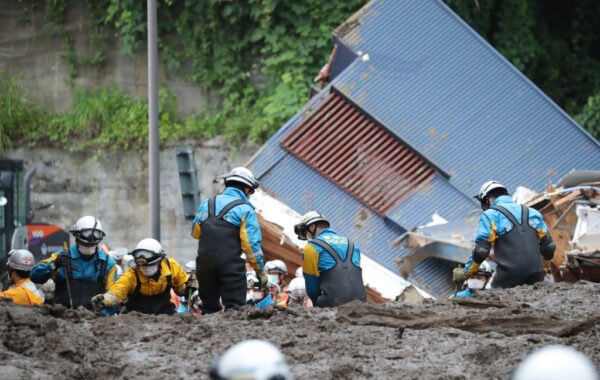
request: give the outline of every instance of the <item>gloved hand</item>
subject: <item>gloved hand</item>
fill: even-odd
[[[256,272],[256,274],[259,280],[259,287],[260,289],[264,289],[266,288],[269,281],[269,278],[267,272],[263,269],[261,270]]]
[[[453,282],[462,282],[466,281],[466,277],[464,273],[464,268],[460,267],[458,267],[453,270]]]
[[[196,291],[199,289],[199,284],[197,279],[195,275],[191,274],[193,275],[189,275],[189,278],[186,283],[186,291],[190,292],[189,291],[191,290]]]
[[[549,270],[551,260],[545,260],[544,258],[543,262],[543,266],[542,264],[543,269],[544,277],[546,276]]]
[[[104,294],[99,294],[97,295],[92,297],[91,300],[92,305],[95,310],[101,310],[103,309],[111,306],[111,304],[109,300],[105,298]]]
[[[64,267],[68,265],[70,261],[70,257],[68,255],[70,254],[62,252],[64,253],[62,253],[58,254],[57,258],[52,262],[53,267],[53,271],[61,267]]]

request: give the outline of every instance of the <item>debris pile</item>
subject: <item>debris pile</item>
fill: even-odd
[[[101,318],[86,310],[68,310],[61,306],[27,307],[0,300],[0,368],[5,378],[23,379],[78,378],[206,378],[211,359],[235,343],[252,338],[266,339],[280,348],[296,378],[342,379],[385,378],[429,379],[468,378],[509,378],[516,365],[535,349],[552,344],[567,344],[584,353],[597,367],[600,362],[600,296],[600,284],[581,281],[574,283],[546,283],[480,293],[475,298],[451,301],[446,299],[429,300],[422,305],[394,302],[378,304],[356,302],[333,309],[268,307],[264,312],[249,306],[223,314],[195,317],[188,314],[169,316],[152,316],[135,313]]]

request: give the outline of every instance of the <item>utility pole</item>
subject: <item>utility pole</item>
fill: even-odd
[[[160,196],[159,151],[158,97],[158,59],[157,36],[157,15],[156,0],[147,0],[148,68],[148,118],[149,122],[148,129],[149,159],[149,200],[150,236],[155,239],[160,241]]]

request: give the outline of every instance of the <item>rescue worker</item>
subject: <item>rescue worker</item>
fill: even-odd
[[[247,284],[246,303],[258,307],[262,312],[266,307],[275,303],[270,293],[263,288],[260,288],[259,284],[259,280],[254,272],[247,272]]]
[[[312,303],[306,291],[305,282],[304,277],[297,277],[292,280],[287,288],[287,293],[289,297],[285,301],[278,304],[278,305],[283,306],[287,306],[295,304],[304,306],[308,307],[312,307]]]
[[[300,240],[310,239],[303,249],[303,275],[305,280],[307,293],[314,305],[321,307],[333,307],[356,300],[366,301],[366,289],[363,282],[362,271],[360,264],[360,251],[353,243],[346,238],[337,234],[330,226],[329,221],[320,213],[316,211],[310,211],[302,217],[301,222],[293,227]]]
[[[256,273],[262,289],[268,284],[268,275],[264,270],[263,253],[260,245],[262,238],[259,224],[254,209],[247,198],[260,186],[249,169],[239,167],[222,176],[226,187],[223,193],[204,201],[200,206],[193,222],[191,235],[198,240],[197,275],[199,282],[199,293],[204,314],[217,312],[222,309],[221,302],[225,310],[238,308],[245,304],[246,283],[245,264],[241,257],[243,251]]]
[[[268,275],[270,284],[273,284],[272,289],[269,291],[275,303],[287,303],[288,294],[286,292],[287,288],[287,284],[285,282],[285,277],[287,274],[287,265],[281,260],[276,259],[266,262],[264,268]]]
[[[40,262],[32,269],[31,279],[34,283],[43,284],[51,277],[56,284],[54,302],[69,307],[75,308],[82,306],[88,309],[93,308],[90,301],[91,297],[108,289],[117,279],[115,260],[97,246],[106,235],[99,220],[93,216],[84,216],[77,221],[70,231],[75,238],[76,243],[67,250],[52,254],[50,258]],[[117,309],[105,313],[115,312]]]
[[[187,299],[192,295],[187,294],[180,296],[175,293],[174,289],[171,289],[170,294],[171,292],[171,301],[176,307],[176,313],[185,313],[189,311],[189,307],[188,303],[192,300]],[[196,264],[194,260],[187,262],[183,267],[184,272],[189,276],[194,275],[195,277],[196,269]]]
[[[549,263],[553,257],[556,246],[551,237],[548,229],[539,211],[515,203],[509,195],[508,189],[497,181],[489,181],[483,184],[479,192],[475,197],[480,201],[483,212],[481,216],[475,240],[475,245],[469,265],[465,267],[465,274],[467,278],[478,271],[480,265],[488,256],[492,247],[494,248],[494,260],[497,264],[496,273],[492,282],[492,288],[509,288],[525,284],[531,284],[542,281],[548,269]]]
[[[188,276],[174,259],[167,257],[160,243],[156,239],[148,238],[140,241],[132,253],[137,267],[128,269],[118,281],[108,289],[108,293],[95,295],[91,300],[96,309],[119,306],[127,297],[126,312],[135,311],[148,314],[172,314],[176,313],[176,307],[171,301],[170,291],[172,287],[178,295],[182,295],[197,288],[197,282],[194,276]]]
[[[11,298],[14,303],[29,305],[38,305],[44,303],[44,295],[42,291],[36,287],[36,285],[29,280],[30,273],[35,263],[33,254],[27,250],[22,249],[12,250],[8,253],[7,267],[9,279],[13,285],[9,290],[0,293],[0,298],[4,297]]]
[[[493,273],[487,261],[484,261],[476,272],[470,275],[468,279],[466,279],[466,289],[465,289],[450,296],[450,299],[463,297],[466,298],[470,298],[476,292],[481,290],[485,290],[489,285],[492,278]],[[472,264],[468,261],[467,266],[469,266]]]
[[[221,357],[217,357],[212,360],[209,371],[210,380],[218,380],[248,379],[261,380],[291,380],[292,376],[284,357],[277,347],[267,341],[261,340],[248,340],[236,344],[228,349]]]

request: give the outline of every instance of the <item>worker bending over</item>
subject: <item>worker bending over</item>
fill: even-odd
[[[480,202],[484,212],[481,216],[475,240],[476,244],[471,259],[465,268],[465,274],[467,278],[478,271],[480,265],[488,256],[492,247],[494,248],[494,260],[496,264],[496,273],[492,282],[492,288],[509,288],[525,284],[531,284],[542,281],[547,271],[549,263],[553,257],[556,246],[551,237],[548,229],[539,211],[516,203],[510,197],[507,188],[495,181],[489,181],[484,183],[476,197]]]
[[[353,243],[346,238],[339,235],[332,229],[330,229],[330,224],[320,212],[312,211],[303,216],[301,223],[295,225],[294,229],[299,239],[304,240],[310,239],[303,249],[303,271],[307,292],[314,305],[321,307],[333,307],[356,300],[366,301],[366,291],[363,281],[360,263],[360,251]]]
[[[30,280],[30,273],[35,263],[34,257],[32,253],[22,248],[17,250],[11,250],[8,255],[7,266],[9,278],[13,286],[6,291],[0,293],[0,298],[4,297],[11,298],[16,303],[28,305],[38,305],[44,303],[44,293],[34,285]]]
[[[93,308],[90,301],[91,297],[108,289],[117,279],[115,260],[97,246],[106,235],[99,220],[93,216],[84,216],[77,221],[70,231],[75,238],[76,243],[67,250],[52,254],[50,258],[42,261],[33,268],[31,274],[31,279],[34,283],[43,284],[50,278],[54,280],[56,286],[54,302],[69,307],[75,308],[82,306],[88,309]]]
[[[176,310],[171,300],[170,291],[172,287],[178,295],[182,295],[197,288],[197,282],[194,276],[188,276],[174,259],[167,257],[160,243],[156,239],[148,238],[140,241],[132,253],[135,259],[136,267],[128,269],[118,281],[108,289],[108,293],[95,295],[91,301],[97,309],[117,306],[127,300],[125,307],[125,312],[136,311],[148,314],[174,314]]]

